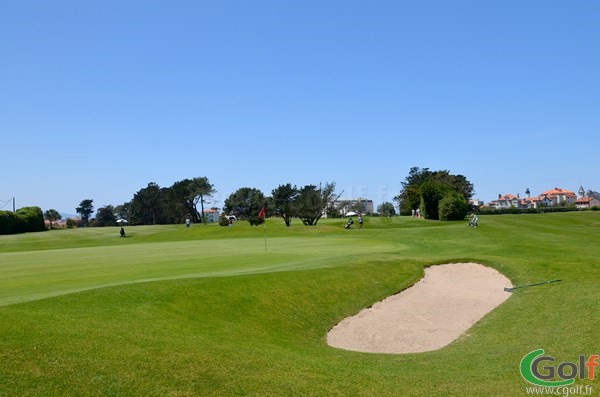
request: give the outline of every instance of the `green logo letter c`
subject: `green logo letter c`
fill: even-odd
[[[570,385],[570,384],[574,383],[575,379],[571,379],[560,381],[545,381],[537,377],[533,374],[532,367],[533,363],[536,358],[544,353],[544,349],[539,349],[529,353],[521,359],[520,368],[520,372],[522,377],[528,382],[538,386],[554,387]]]

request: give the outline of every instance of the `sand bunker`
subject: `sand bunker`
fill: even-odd
[[[510,281],[496,270],[474,263],[456,263],[452,264],[432,266],[425,269],[425,276],[413,286],[376,304],[352,317],[346,318],[332,329],[327,336],[327,343],[333,347],[354,351],[378,353],[410,353],[430,351],[444,347],[462,335],[468,328],[509,297],[511,293],[503,291],[505,287],[512,287]]]

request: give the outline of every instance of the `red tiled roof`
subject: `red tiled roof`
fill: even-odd
[[[575,193],[571,191],[555,187],[555,188],[544,192],[539,196],[542,196],[555,197],[559,195],[564,195],[568,197],[576,197]]]

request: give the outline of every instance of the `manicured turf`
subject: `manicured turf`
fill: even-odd
[[[480,217],[480,229],[466,228],[465,222],[443,223],[403,218],[367,218],[364,230],[343,230],[341,220],[324,220],[312,228],[296,224],[286,229],[280,220],[270,219],[267,227],[268,239],[265,253],[262,227],[251,227],[241,222],[230,228],[215,225],[127,227],[129,238],[118,238],[118,228],[63,230],[14,236],[0,236],[0,395],[389,395],[525,395],[525,384],[518,371],[519,362],[526,353],[541,347],[559,360],[575,362],[579,355],[599,354],[597,314],[600,310],[600,213],[594,212]],[[325,342],[326,331],[343,318],[415,282],[422,274],[423,266],[454,261],[475,261],[499,269],[517,285],[559,278],[560,283],[518,290],[510,299],[471,328],[460,340],[437,352],[405,355],[369,354],[344,351],[328,347]]]

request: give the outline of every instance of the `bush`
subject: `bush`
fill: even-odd
[[[450,192],[443,197],[440,201],[438,207],[439,219],[444,221],[455,220],[460,220],[464,219],[468,212],[468,203],[463,196],[455,192]]]
[[[33,232],[42,231],[46,230],[44,220],[43,213],[40,207],[24,207],[16,211],[18,222],[17,232],[23,233],[26,232]]]
[[[15,233],[16,226],[17,222],[17,217],[13,212],[7,211],[0,211],[0,235],[7,234],[11,234]]]
[[[220,222],[218,222],[220,226],[229,226],[230,222],[229,220],[223,212],[220,216],[219,221]]]
[[[12,234],[19,233],[43,231],[46,230],[42,210],[38,207],[23,207],[14,213],[7,211],[0,211],[0,234]]]

